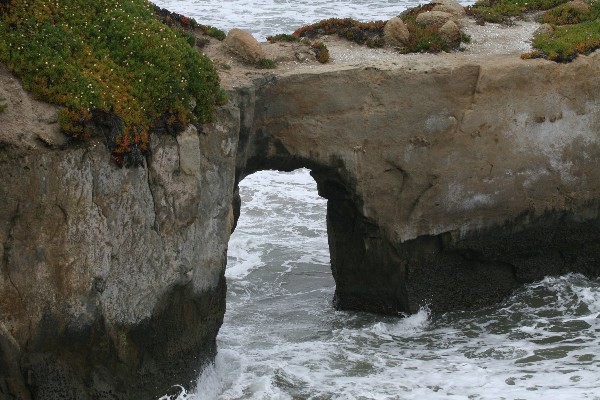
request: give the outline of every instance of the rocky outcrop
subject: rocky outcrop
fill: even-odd
[[[435,5],[434,6],[431,11],[439,11],[448,13],[452,15],[456,18],[461,18],[465,16],[466,12],[464,8],[461,4],[454,0],[435,0],[431,3]]]
[[[239,175],[265,168],[291,169],[303,166],[311,169],[322,196],[328,199],[328,229],[332,268],[336,283],[336,299],[339,307],[384,312],[416,311],[423,303],[438,311],[479,306],[500,300],[521,284],[551,274],[575,271],[591,275],[600,274],[598,217],[600,104],[599,54],[564,65],[544,61],[526,62],[504,57],[490,57],[478,62],[453,58],[406,60],[397,67],[371,65],[366,68],[289,74],[273,80],[258,89],[252,128],[240,138]]]
[[[263,169],[311,168],[320,194],[328,199],[327,218],[332,270],[336,283],[336,304],[341,308],[390,313],[411,312],[427,302],[434,311],[476,307],[502,299],[523,282],[571,271],[600,276],[600,136],[600,55],[594,54],[567,65],[502,57],[464,58],[451,56],[404,58],[393,64],[361,66],[324,66],[256,78],[253,84],[229,90],[230,103],[219,111],[216,124],[190,129],[176,139],[168,136],[154,138],[151,157],[146,168],[118,169],[101,143],[61,150],[1,147],[0,157],[0,398],[148,399],[165,393],[172,384],[188,384],[215,354],[215,338],[224,314],[226,247],[240,206],[235,187],[248,174]]]
[[[416,23],[425,26],[436,25],[440,26],[451,20],[455,20],[455,17],[451,14],[447,12],[439,11],[427,11],[422,13],[418,14],[415,20]]]
[[[441,26],[439,30],[439,34],[442,40],[447,44],[452,47],[459,47],[461,40],[461,33],[460,29],[457,24],[453,20],[449,20]]]
[[[225,46],[229,49],[229,51],[238,57],[243,61],[249,63],[256,63],[265,58],[265,54],[259,43],[250,33],[240,29],[234,28],[229,31],[224,41]]]
[[[233,225],[232,200],[237,134],[236,109],[225,109],[220,112],[221,124],[204,127],[201,133],[192,128],[176,139],[169,136],[154,138],[151,161],[146,168],[121,169],[116,166],[102,143],[61,151],[1,148],[0,156],[0,399],[150,399],[167,392],[173,384],[194,382],[203,364],[216,354],[215,339],[225,311],[225,283],[223,274],[228,237]]]
[[[388,46],[396,47],[400,47],[405,45],[409,42],[410,33],[407,27],[400,17],[394,17],[388,21],[385,25],[384,30],[384,40]]]

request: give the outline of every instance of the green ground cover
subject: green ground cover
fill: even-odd
[[[472,6],[467,8],[468,13],[481,22],[506,22],[513,18],[525,18],[530,13],[538,12],[537,16],[533,16],[538,22],[551,24],[553,33],[542,33],[533,38],[534,52],[524,54],[521,58],[542,58],[559,62],[570,62],[580,54],[589,54],[600,47],[600,0],[580,0],[573,2],[566,0],[480,0]]]
[[[181,29],[168,27],[156,16],[154,6],[145,0],[5,0],[0,3],[0,59],[36,98],[62,106],[59,117],[62,130],[74,139],[84,139],[99,125],[108,126],[108,144],[117,163],[128,163],[128,156],[135,152],[134,163],[139,164],[139,157],[148,151],[150,132],[155,129],[176,131],[195,121],[202,122],[211,120],[215,106],[223,97],[219,84],[219,78],[210,60],[195,50],[189,36]]]

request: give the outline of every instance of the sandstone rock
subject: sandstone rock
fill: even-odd
[[[397,47],[405,45],[408,41],[410,33],[401,18],[397,17],[394,17],[387,22],[384,28],[384,40],[388,46]]]
[[[453,47],[456,47],[460,45],[461,37],[461,33],[460,29],[456,23],[452,20],[448,20],[447,22],[443,24],[439,31],[440,36],[445,43]]]
[[[432,25],[442,25],[448,21],[456,18],[451,14],[447,12],[439,11],[429,11],[418,14],[416,18],[416,23],[418,24],[427,26]]]
[[[249,143],[237,152],[244,160],[265,160],[245,166],[245,174],[259,168],[287,170],[302,165],[292,160],[309,160],[320,194],[328,200],[328,232],[332,270],[336,279],[336,304],[341,308],[389,312],[407,307],[414,312],[425,298],[434,310],[447,310],[451,307],[475,307],[504,298],[524,280],[530,281],[565,267],[600,276],[600,253],[596,250],[600,239],[600,195],[588,185],[600,189],[600,172],[596,161],[600,154],[600,114],[596,112],[600,99],[600,54],[594,53],[571,64],[529,63],[514,57],[501,56],[479,60],[438,56],[439,61],[407,60],[402,66],[368,70],[327,71],[327,75],[303,72],[280,77],[274,85],[262,86],[257,94],[253,126],[240,142]],[[585,237],[585,255],[595,260],[593,265],[581,258],[575,265],[552,253],[565,244],[575,252],[581,237]],[[533,258],[524,248],[542,247]],[[544,231],[561,232],[549,239]],[[463,254],[481,255],[468,261]]]
[[[554,34],[554,29],[550,24],[546,23],[545,23],[535,30],[533,34],[534,37],[543,34],[551,36]]]
[[[304,62],[310,60],[314,60],[315,56],[314,51],[310,50],[311,49],[308,49],[304,50],[295,51],[294,56],[297,61]]]
[[[434,0],[432,3],[436,5],[432,9],[432,11],[439,11],[448,13],[452,15],[456,18],[461,18],[467,14],[464,8],[461,4],[454,0]]]
[[[228,129],[236,120],[235,114],[228,119],[221,116],[219,126],[205,126],[205,135],[197,136],[193,128],[177,140],[167,135],[152,137],[152,161],[147,168],[117,168],[103,145],[90,144],[59,151],[40,146],[23,154],[4,151],[0,155],[0,322],[0,398],[61,398],[67,392],[72,399],[148,399],[161,397],[176,382],[191,382],[197,378],[198,370],[215,356],[215,338],[224,314],[225,284],[222,274],[226,260],[226,247],[232,223],[231,203],[233,194],[234,158],[222,156],[223,143],[230,142],[236,146],[238,129]],[[146,365],[143,374],[139,374],[139,365]]]
[[[243,61],[249,63],[257,63],[262,59],[266,58],[265,54],[261,47],[259,42],[249,33],[240,29],[234,28],[229,31],[224,41],[224,44],[229,50]]]
[[[573,0],[565,4],[581,12],[585,13],[589,12],[591,8],[589,4],[582,0]]]
[[[177,140],[179,149],[179,165],[182,172],[188,175],[197,176],[201,170],[200,160],[201,162],[200,144],[197,129],[191,124],[186,130],[177,136]]]
[[[63,146],[68,142],[68,139],[60,130],[57,129],[53,130],[45,130],[39,131],[35,133],[37,138],[44,143],[47,147],[57,148]],[[54,123],[58,126],[58,122]]]

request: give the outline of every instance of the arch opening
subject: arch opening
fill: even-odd
[[[272,170],[260,171],[248,176],[240,183],[238,192],[241,210],[235,229],[229,241],[226,274],[228,285],[228,300],[249,296],[238,305],[246,305],[250,302],[267,302],[270,297],[296,296],[304,301],[313,301],[308,294],[313,290],[323,294],[328,291],[333,291],[334,283],[331,275],[329,249],[327,241],[326,212],[326,200],[319,196],[316,183],[307,169],[300,169],[289,172],[283,172]],[[228,306],[228,314],[233,307]]]

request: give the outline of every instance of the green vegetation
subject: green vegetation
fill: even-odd
[[[369,47],[383,47],[383,29],[385,25],[385,21],[374,21],[365,23],[349,18],[342,19],[336,18],[331,18],[300,28],[293,33],[293,36],[312,39],[322,35],[330,35],[337,34],[338,36],[362,45],[365,44]]]
[[[579,4],[567,3],[561,5],[547,11],[540,17],[540,22],[547,23],[554,25],[571,25],[596,20],[600,17],[600,2],[596,1],[588,5],[582,1]]]
[[[149,134],[151,130],[177,132],[191,122],[204,122],[212,118],[215,105],[226,100],[219,86],[219,79],[211,61],[192,48],[192,37],[180,29],[169,28],[156,17],[154,6],[146,0],[61,0],[60,4],[55,0],[3,0],[0,5],[0,58],[36,98],[63,106],[59,118],[62,130],[74,139],[84,139],[99,132],[106,134],[108,146],[117,164],[138,165],[149,148]]]
[[[533,47],[537,50],[532,53],[525,53],[522,58],[544,58],[558,62],[570,62],[580,54],[589,54],[600,47],[600,1],[593,0],[588,2],[579,1],[563,4],[547,11],[540,17],[540,21],[551,24],[554,30],[551,34],[547,33],[536,36],[533,40]]]
[[[260,60],[259,61],[256,65],[257,68],[262,69],[273,69],[277,67],[277,62],[271,59],[265,58]]]
[[[480,0],[472,6],[467,8],[467,13],[475,17],[480,23],[491,22],[506,22],[513,18],[524,18],[525,13],[537,11],[546,11],[538,18],[538,22],[551,24],[553,33],[543,33],[536,36],[533,40],[534,52],[522,54],[522,59],[541,58],[559,62],[570,62],[580,54],[589,54],[600,47],[600,0],[579,0],[572,2],[565,0]]]
[[[162,22],[172,28],[178,28],[182,30],[193,31],[199,31],[208,36],[215,38],[220,41],[224,40],[226,36],[225,32],[213,26],[200,24],[194,19],[183,15],[172,12],[154,5],[154,14],[160,18]]]
[[[289,34],[276,34],[278,35],[269,36],[265,39],[271,43],[282,42],[299,42],[300,38],[296,36]]]
[[[201,30],[207,35],[211,37],[215,38],[220,41],[222,41],[226,38],[226,34],[224,31],[212,26],[204,25],[199,25],[199,29]]]
[[[546,10],[553,8],[568,1],[569,0],[479,0],[472,6],[466,7],[467,13],[482,23],[486,22],[499,23],[505,22],[512,17],[522,17],[525,13],[533,11]]]
[[[452,44],[445,42],[442,38],[439,33],[440,26],[435,25],[425,26],[416,23],[416,19],[419,14],[429,11],[434,7],[434,4],[427,4],[408,9],[399,15],[405,24],[410,34],[408,42],[403,50],[404,53],[409,53],[424,52],[435,53],[443,51],[449,51],[453,50]],[[461,42],[470,42],[470,37],[465,34],[461,34]]]
[[[573,25],[567,25],[557,28],[552,35],[544,34],[536,36],[533,40],[533,46],[538,52],[524,54],[522,58],[537,58],[545,58],[553,61],[562,62],[569,62],[576,58],[578,54],[589,54],[600,47],[600,19]]]
[[[326,46],[323,42],[317,42],[319,41],[310,43],[310,47],[315,51],[315,56],[317,61],[321,63],[326,63],[328,62],[330,57],[328,48]]]

